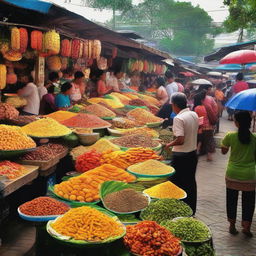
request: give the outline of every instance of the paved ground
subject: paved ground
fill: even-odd
[[[210,163],[203,157],[200,159],[197,172],[198,190],[198,204],[197,217],[199,218],[209,225],[213,233],[213,239],[216,250],[217,256],[256,256],[256,225],[254,224],[251,231],[255,234],[255,237],[251,239],[245,238],[241,231],[238,236],[233,236],[228,233],[228,224],[226,220],[225,201],[225,180],[224,182],[225,170],[228,156],[222,156],[219,150],[218,150],[214,157],[214,161]],[[2,248],[0,246],[0,256],[20,256],[30,249],[34,242],[35,232],[34,228],[19,222],[17,225],[13,223],[7,228],[8,232],[4,234],[7,239],[4,239]],[[223,136],[228,130],[234,130],[233,124],[224,119],[221,121],[220,136]],[[239,203],[239,210],[237,227],[240,231],[241,209]]]
[[[200,159],[197,171],[198,193],[198,206],[197,217],[199,218],[209,225],[213,233],[213,239],[217,256],[256,256],[256,224],[254,223],[252,230],[255,235],[255,237],[251,239],[246,238],[241,232],[236,236],[232,236],[227,232],[228,228],[228,223],[226,219],[225,202],[225,170],[228,158],[228,156],[223,156],[218,149],[214,157],[214,161],[210,163],[206,161],[205,156]],[[221,122],[220,135],[223,136],[225,132],[236,129],[235,128],[232,122],[223,119]],[[241,231],[241,199],[239,202],[237,228]]]

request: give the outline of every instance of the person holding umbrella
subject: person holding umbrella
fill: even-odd
[[[256,138],[250,131],[251,123],[252,119],[250,113],[247,111],[241,111],[234,114],[235,124],[238,128],[238,132],[228,133],[222,141],[222,153],[226,155],[231,148],[231,152],[226,173],[226,201],[227,217],[230,224],[229,228],[229,232],[235,236],[238,232],[235,225],[237,213],[237,204],[239,191],[242,191],[242,225],[243,229],[242,231],[246,236],[251,237],[253,236],[250,230],[254,213],[255,205],[255,191],[256,175],[255,171],[256,157]]]

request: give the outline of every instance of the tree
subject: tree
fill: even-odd
[[[139,33],[147,39],[152,40],[157,42],[160,49],[168,51],[177,54],[200,55],[211,51],[214,45],[214,41],[213,36],[221,32],[220,29],[215,27],[212,23],[212,19],[204,10],[197,6],[197,7],[192,6],[191,3],[183,2],[176,2],[173,0],[163,0],[159,1],[151,0],[145,0],[145,1],[127,12],[117,17],[118,23],[124,24]]]
[[[244,32],[246,30],[250,31],[250,33],[255,30],[256,16],[255,18],[256,6],[256,1],[254,0],[224,0],[224,4],[228,6],[229,8],[229,15],[227,19],[225,20],[224,25],[228,33],[229,32],[233,32],[239,30],[239,33],[238,42],[243,42]]]
[[[132,0],[88,0],[88,3],[91,7],[99,9],[111,9],[113,13],[113,29],[115,29],[116,25],[116,11],[122,11],[124,12],[132,8]]]

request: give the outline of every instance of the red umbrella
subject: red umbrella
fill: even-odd
[[[178,72],[181,74],[187,77],[189,77],[196,76],[191,72]]]
[[[252,50],[239,50],[230,53],[220,60],[220,64],[244,64],[256,62],[256,51]]]

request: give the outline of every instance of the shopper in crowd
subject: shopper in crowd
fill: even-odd
[[[120,92],[120,89],[122,89],[120,85],[120,81],[119,81],[122,76],[122,72],[118,71],[111,71],[108,78],[106,79],[106,83],[107,87],[112,88],[112,91],[115,92]]]
[[[176,171],[175,175],[173,176],[172,180],[175,184],[183,189],[187,192],[187,197],[184,201],[189,204],[193,211],[193,215],[196,212],[197,196],[196,171],[198,159],[197,158],[197,144],[198,122],[199,122],[198,117],[196,113],[187,108],[187,99],[184,93],[174,93],[171,99],[173,111],[176,113],[173,123],[173,131],[175,138],[172,142],[166,145],[167,148],[172,147],[173,154],[173,158],[172,165]]]
[[[175,81],[178,87],[178,92],[184,92],[184,85],[183,87],[181,79],[177,79],[179,78],[175,79]]]
[[[70,67],[70,68],[65,69],[63,72],[63,76],[60,80],[60,83],[61,85],[65,83],[66,82],[72,82],[72,81],[74,78],[74,72],[73,68]]]
[[[105,71],[101,71],[97,84],[97,88],[98,96],[104,96],[104,95],[109,93],[112,92],[112,88],[107,86],[106,81],[106,73]]]
[[[57,109],[55,105],[55,100],[54,87],[52,84],[48,89],[48,93],[45,95],[43,97],[40,104],[40,114],[42,115],[46,115],[51,113],[57,110]]]
[[[233,90],[232,88],[234,94],[236,94],[244,90],[250,89],[249,88],[249,87],[248,83],[244,81],[244,77],[243,73],[238,73],[236,76],[236,82],[233,86]]]
[[[203,104],[203,102],[205,99],[206,95],[206,91],[202,91],[195,95],[194,100],[194,111],[195,111],[202,122],[198,122],[200,123],[198,134],[198,144],[197,153],[200,154],[202,153],[202,149],[204,149],[204,153],[208,154],[207,155],[207,161],[212,161],[212,155],[215,151],[214,130],[214,126],[210,124],[206,108]]]
[[[50,74],[49,72],[48,79],[47,84],[46,82],[47,87],[49,87],[53,85],[54,87],[54,91],[55,93],[59,93],[60,91],[59,79],[60,79],[58,72],[51,72]],[[47,92],[46,90],[46,92],[45,95]]]
[[[57,96],[56,94],[55,101],[55,105],[58,110],[66,110],[71,107],[71,103],[70,96],[72,92],[72,84],[67,82],[62,85],[61,86],[61,91]]]
[[[172,94],[178,92],[179,88],[176,82],[175,83],[175,78],[173,73],[169,70],[167,72],[166,70],[165,76],[167,81],[166,90],[168,94],[168,95],[171,99]]]
[[[165,88],[165,81],[163,77],[158,77],[156,80],[156,86],[157,90],[156,93],[156,97],[159,101],[161,105],[163,105],[167,102],[169,98],[167,92]]]
[[[70,97],[72,101],[72,102],[76,103],[80,101],[85,92],[86,88],[85,80],[85,76],[83,72],[80,71],[76,71],[74,75],[74,79],[72,83],[71,82],[72,88]]]
[[[236,112],[234,116],[235,120],[235,124],[238,128],[238,132],[228,133],[222,141],[222,153],[226,155],[231,148],[231,153],[228,164],[226,174],[226,197],[227,217],[230,224],[229,232],[234,235],[238,233],[235,225],[237,214],[237,204],[239,193],[239,191],[242,191],[242,225],[243,229],[242,232],[247,236],[252,237],[252,234],[250,230],[254,213],[255,205],[255,185],[256,179],[255,175],[256,153],[256,138],[250,131],[251,123],[252,119],[249,112],[246,111]]]
[[[33,79],[31,75],[22,75],[19,77],[19,81],[17,84],[17,92],[19,96],[25,98],[27,102],[26,106],[23,107],[21,114],[26,115],[37,115],[39,114],[40,100],[37,86],[34,84]]]

